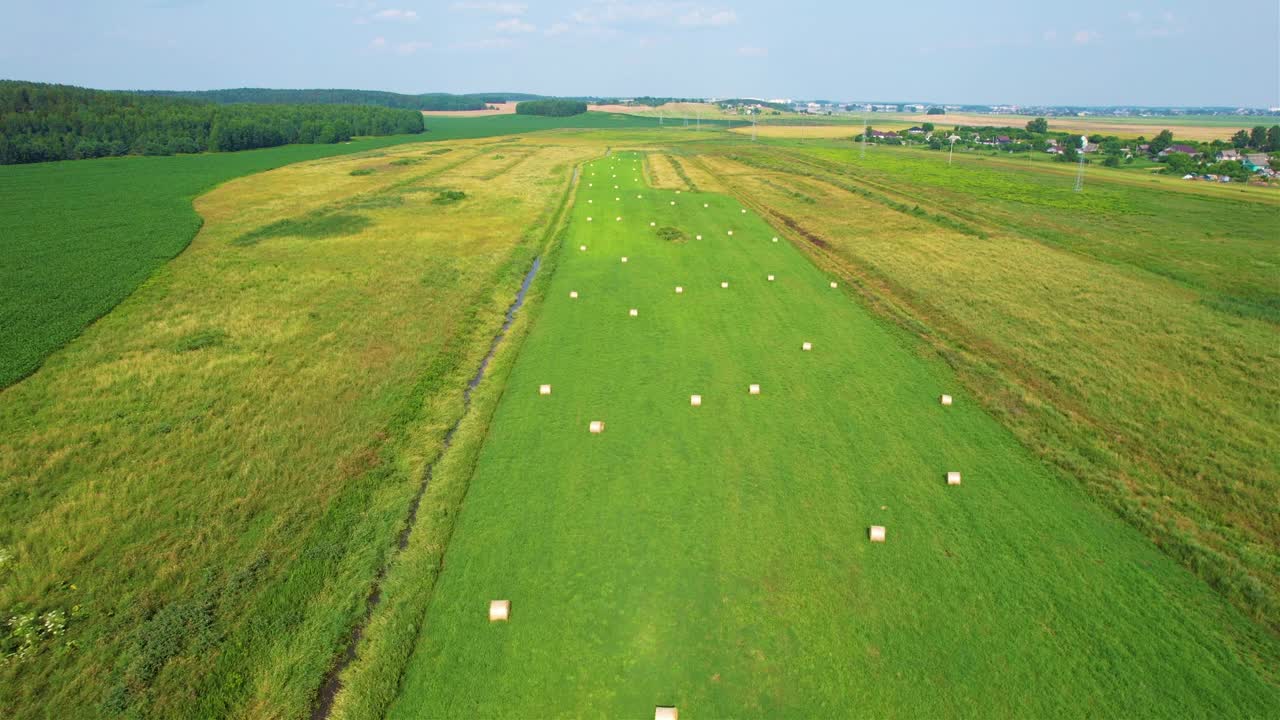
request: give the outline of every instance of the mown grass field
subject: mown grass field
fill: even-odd
[[[194,243],[33,375],[0,394],[0,616],[63,617],[65,633],[37,635],[21,657],[0,662],[0,716],[20,718],[147,717],[151,718],[298,717],[308,714],[320,684],[364,609],[365,597],[397,538],[428,461],[440,452],[444,432],[462,413],[462,390],[485,352],[564,195],[571,168],[596,150],[553,144],[526,147],[459,142],[443,147],[427,144],[299,164],[227,183],[195,201],[205,224]],[[4,656],[21,651],[24,639],[4,628]]]
[[[960,154],[949,171],[943,153],[875,148],[864,159],[848,144],[779,142],[709,150],[698,158],[765,213],[809,236],[804,245],[820,264],[860,284],[866,301],[885,317],[927,340],[958,371],[968,387],[1042,458],[1091,490],[1242,609],[1275,631],[1280,625],[1280,558],[1276,551],[1280,462],[1274,367],[1280,366],[1275,270],[1280,264],[1273,226],[1280,199],[1268,189],[1197,186],[1091,168],[1083,194],[1070,192],[1074,174],[1069,168]]]
[[[655,705],[674,704],[691,717],[766,716],[1264,716],[1279,703],[1276,642],[1076,485],[1055,476],[959,386],[960,380],[905,333],[879,321],[790,242],[804,239],[779,232],[726,195],[647,188],[638,154],[623,154],[588,164],[543,302],[508,375],[439,571],[428,565],[420,583],[392,576],[403,597],[385,599],[402,614],[382,620],[384,628],[422,627],[388,717],[649,716]],[[511,622],[490,625],[485,614],[490,599],[512,600]],[[869,544],[867,527],[887,526],[887,544]],[[414,535],[410,547],[439,545],[441,536]],[[964,473],[959,488],[943,482],[949,469]],[[936,397],[953,390],[957,405],[944,409]],[[602,435],[587,433],[592,419],[607,423]]]

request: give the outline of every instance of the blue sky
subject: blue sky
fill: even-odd
[[[124,89],[201,89],[231,87],[344,87],[412,92],[518,91],[570,95],[740,96],[992,103],[1280,106],[1280,4],[1275,0],[1086,0],[1050,4],[1029,0],[918,1],[913,3],[726,0],[659,2],[644,0],[388,0],[100,0],[96,2],[5,0],[6,27],[0,47],[0,77]]]

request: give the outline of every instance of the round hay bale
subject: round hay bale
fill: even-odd
[[[569,296],[572,299],[577,299],[578,297],[578,292],[576,291],[570,291]]]
[[[675,289],[675,293],[677,294],[681,294],[685,291],[684,290],[682,286],[676,286]]]
[[[552,394],[552,386],[549,384],[541,384],[539,387],[539,395],[546,396]]]
[[[802,351],[811,351],[812,347],[812,343],[807,341],[802,343]]]
[[[953,402],[952,396],[948,394],[943,394],[940,398],[940,403],[944,406],[951,406]]]
[[[961,473],[956,471],[951,471],[946,474],[947,485],[951,486],[953,485],[961,485]]]
[[[761,391],[760,390],[760,384],[749,384],[749,395],[759,395]]]
[[[726,281],[722,281],[720,285],[721,287],[726,289],[729,287],[729,283]]]
[[[633,308],[629,310],[629,316],[632,317],[638,317],[638,309],[634,308]]]
[[[589,432],[593,434],[601,434],[604,430],[605,425],[603,421],[591,421],[589,424]]]
[[[654,720],[678,720],[678,709],[674,706],[656,706]]]
[[[767,279],[770,283],[771,282],[775,281],[775,276],[771,274],[767,275]]]
[[[734,232],[733,230],[730,230],[726,233],[730,236],[732,236]]]
[[[698,240],[702,240],[702,235],[698,234],[700,235],[696,235],[695,239]]]
[[[700,407],[702,403],[702,398],[700,394],[694,394],[690,396],[690,405],[693,407]]]
[[[877,543],[881,543],[885,542],[886,532],[885,527],[872,525],[869,530],[869,538],[871,542]]]
[[[837,288],[838,286],[837,282],[833,281],[831,282],[830,283],[830,287],[833,289]]]

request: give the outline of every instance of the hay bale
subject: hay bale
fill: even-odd
[[[730,230],[726,233],[730,236],[732,236],[734,231],[732,230]]]
[[[590,222],[594,219],[590,216],[589,215],[586,219],[586,221]]]
[[[510,600],[491,600],[489,607],[489,622],[504,622],[509,619],[510,609]]]
[[[670,205],[674,206],[676,203],[673,199],[671,202],[670,200]]]
[[[812,348],[812,343],[807,341],[802,343],[802,351],[810,351]]]
[[[838,286],[837,282],[833,281],[831,282],[830,283],[830,287],[833,289],[837,288]]]
[[[749,384],[749,395],[760,395],[760,384]]]
[[[952,396],[947,394],[943,394],[940,398],[941,405],[946,406],[951,406],[953,401]]]
[[[677,294],[681,294],[685,291],[684,290],[682,286],[676,286],[675,289],[675,293]]]
[[[778,237],[773,237],[772,240],[772,242],[776,243],[779,241]]]
[[[701,395],[697,394],[690,395],[690,403],[692,407],[700,407],[702,403],[702,399]]]
[[[543,396],[550,395],[552,394],[552,386],[549,384],[541,384],[539,387],[539,394]]]
[[[721,287],[722,288],[726,288],[726,290],[729,286],[729,283],[726,281],[722,281],[720,285]]]
[[[585,244],[584,245],[580,245],[580,251],[586,251],[587,247]]]
[[[771,274],[767,276],[767,280],[771,282],[775,281],[775,276]]]
[[[709,208],[709,204],[708,203],[704,203],[704,208]]]
[[[621,216],[618,216],[614,219],[617,221],[621,221]]]
[[[619,201],[622,199],[619,197],[615,197],[615,201]]]
[[[654,720],[678,720],[678,709],[674,706],[656,706]]]
[[[947,473],[946,477],[947,481],[947,485],[961,485],[961,473],[956,471],[952,471]]]
[[[629,315],[632,317],[637,317],[638,315],[638,309],[634,308],[633,308],[629,310]]]
[[[869,537],[871,542],[881,543],[885,542],[885,538],[886,532],[885,527],[872,525],[869,530]]]
[[[577,299],[578,297],[578,292],[576,291],[570,291],[569,296],[572,299]]]
[[[695,239],[697,240],[701,240],[702,239],[702,235],[698,234]]]
[[[741,213],[745,214],[747,211],[746,209],[742,209],[741,212]]]
[[[627,263],[628,261],[628,257],[626,256],[622,256],[621,258],[621,262],[623,263]]]
[[[589,204],[592,204],[594,200],[590,199],[588,201]]]
[[[655,227],[657,223],[652,221],[649,223],[650,227]]]
[[[603,421],[591,421],[589,424],[589,432],[593,434],[599,434],[603,432],[605,425]]]

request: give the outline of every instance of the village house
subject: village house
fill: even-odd
[[[1217,154],[1217,159],[1219,162],[1228,161],[1240,161],[1242,157],[1241,153],[1235,149],[1228,149],[1222,151]]]
[[[1180,153],[1195,157],[1199,156],[1200,154],[1194,147],[1182,144],[1174,144],[1157,154],[1160,157],[1166,157],[1172,153]]]

